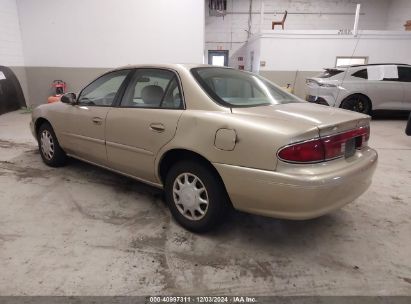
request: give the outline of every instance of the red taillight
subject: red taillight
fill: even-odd
[[[325,161],[344,156],[346,152],[347,145],[352,148],[359,149],[367,145],[370,132],[368,125],[367,127],[362,127],[357,129],[334,135],[290,145],[283,148],[278,152],[278,157],[282,160],[288,162],[305,163]]]
[[[325,154],[324,145],[320,139],[319,139],[309,141],[288,146],[280,150],[278,154],[278,157],[283,160],[293,162],[313,162],[320,161],[324,160]]]

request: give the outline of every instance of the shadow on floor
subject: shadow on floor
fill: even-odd
[[[228,213],[221,226],[205,235],[207,238],[211,238],[219,241],[226,240],[233,238],[243,238],[245,242],[252,241],[262,244],[267,241],[271,246],[275,243],[288,243],[293,246],[298,245],[298,240],[309,239],[315,236],[316,239],[323,235],[339,229],[339,226],[346,226],[344,216],[346,212],[337,211],[319,218],[310,220],[298,221],[276,219],[244,213],[232,209]],[[80,176],[84,181],[102,184],[113,188],[113,190],[127,195],[134,196],[137,194],[149,197],[153,202],[153,208],[164,208],[164,210],[158,210],[159,213],[167,213],[171,217],[166,204],[163,191],[127,177],[122,176],[77,160],[71,159],[68,165],[65,169],[76,172],[76,176]],[[163,204],[154,204],[154,201],[161,201]],[[304,242],[299,245],[304,246]]]
[[[193,238],[205,238],[221,244],[228,244],[234,242],[247,244],[252,241],[255,246],[262,246],[268,249],[277,246],[288,248],[306,248],[315,245],[317,241],[321,243],[325,242],[334,243],[335,234],[348,234],[353,221],[352,214],[344,210],[340,210],[316,219],[301,221],[281,220],[248,214],[233,210],[228,213],[220,227],[204,235],[199,236],[186,231],[182,228],[178,228],[176,222],[171,218],[172,227],[169,226],[171,216],[165,203],[163,191],[132,179],[74,159],[70,159],[66,167],[60,168],[50,168],[43,164],[37,149],[33,147],[11,161],[0,162],[0,175],[14,175],[17,179],[17,183],[31,183],[38,178],[53,178],[59,183],[66,182],[74,185],[71,190],[76,189],[76,184],[93,184],[99,187],[109,188],[119,195],[119,200],[123,196],[132,201],[136,198],[134,203],[139,204],[138,198],[145,198],[150,203],[144,207],[149,214],[161,214],[162,216],[156,224],[166,230],[172,229],[173,233],[188,235],[193,235]],[[110,206],[106,205],[104,210],[99,210],[98,205],[88,209],[88,217],[95,219],[110,215],[100,213],[109,212],[116,213],[119,203],[107,201]],[[130,225],[137,224],[141,226],[154,225],[149,218],[139,223],[133,221],[133,214],[127,214],[127,208],[122,213],[121,225]],[[43,174],[22,175],[28,168],[39,170]],[[103,195],[97,192],[96,196]],[[99,191],[93,186],[94,191]],[[166,234],[162,237],[167,238]]]

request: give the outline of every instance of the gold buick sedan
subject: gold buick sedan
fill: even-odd
[[[189,230],[199,232],[212,229],[224,218],[225,212],[230,207],[250,213],[279,218],[294,219],[306,219],[321,216],[354,200],[368,188],[377,163],[377,152],[368,146],[370,117],[349,111],[305,102],[258,75],[233,69],[203,65],[170,64],[128,66],[107,72],[86,86],[79,94],[69,93],[62,96],[60,102],[39,106],[33,110],[31,129],[39,144],[39,151],[44,162],[51,167],[63,166],[69,156],[130,177],[145,183],[164,189],[167,203],[176,221]]]

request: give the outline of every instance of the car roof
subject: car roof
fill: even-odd
[[[409,64],[399,63],[375,63],[371,64],[361,64],[351,65],[347,65],[331,68],[326,68],[329,70],[338,69],[353,68],[360,67],[375,66],[392,65],[409,66],[410,66]]]
[[[162,68],[179,70],[180,69],[185,69],[187,70],[192,68],[203,67],[216,67],[214,66],[205,64],[191,63],[148,63],[146,64],[136,64],[123,66],[116,68],[112,69],[112,71],[117,70],[139,68]],[[222,67],[225,68],[230,68],[228,67]]]

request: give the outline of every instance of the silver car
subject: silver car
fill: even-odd
[[[338,107],[370,115],[372,110],[411,110],[411,66],[404,64],[370,64],[368,65],[357,65],[327,69],[319,76],[306,79],[306,99],[307,101],[329,106]]]

